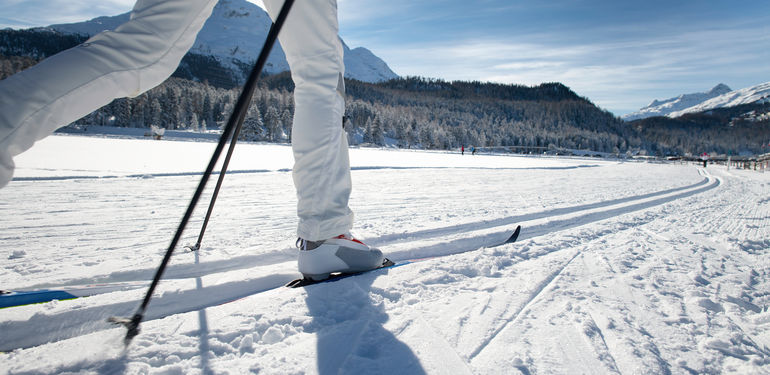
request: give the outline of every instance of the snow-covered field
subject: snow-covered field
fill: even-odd
[[[431,259],[303,289],[283,289],[282,284],[296,277],[295,220],[290,148],[279,145],[239,144],[200,252],[177,251],[150,306],[141,333],[125,351],[121,342],[126,329],[110,327],[106,317],[132,315],[162,257],[214,147],[214,143],[57,135],[44,140],[17,159],[16,180],[0,191],[0,289],[32,289],[92,284],[119,285],[123,290],[71,300],[0,309],[0,373],[265,374],[331,373],[436,374],[628,374],[769,373],[770,363],[770,174],[721,167],[612,161],[363,149],[351,149],[354,189],[351,205],[358,216],[354,234],[383,249],[392,260]],[[518,243],[492,248],[478,248],[520,224],[524,227]],[[182,243],[194,244],[208,202],[206,198],[188,227]]]

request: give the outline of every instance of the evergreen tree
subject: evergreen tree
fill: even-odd
[[[200,126],[199,121],[197,114],[193,112],[191,115],[190,124],[190,129],[197,132],[198,131],[200,130]]]
[[[246,115],[239,135],[239,139],[249,141],[257,141],[263,139],[264,129],[263,121],[258,106],[253,103],[249,108]]]
[[[279,137],[279,135],[282,131],[283,127],[281,123],[281,117],[278,111],[275,106],[269,106],[264,117],[264,123],[267,133],[267,140],[272,141],[276,141]]]
[[[168,86],[165,91],[165,94],[160,103],[162,108],[161,121],[161,126],[167,129],[174,129],[178,128],[180,122],[179,97],[176,91],[173,87]]]
[[[281,138],[282,141],[291,139],[293,120],[292,114],[288,108],[282,112],[281,117],[281,122],[283,126],[283,134],[286,136]]]

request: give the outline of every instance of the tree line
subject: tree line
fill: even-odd
[[[691,155],[696,156],[703,152],[711,154],[736,155],[746,152],[753,154],[762,154],[770,152],[770,102],[747,104],[726,108],[720,108],[700,113],[686,114],[677,118],[659,117],[654,117],[632,121],[630,124],[637,132],[650,141],[650,148],[653,153],[665,155]]]
[[[679,119],[655,118],[626,123],[607,111],[601,109],[560,83],[545,83],[534,87],[493,83],[454,81],[417,77],[406,77],[379,83],[369,83],[346,79],[346,126],[351,144],[387,145],[406,148],[447,149],[465,147],[533,147],[557,149],[576,149],[610,153],[648,153],[658,155],[716,152],[763,151],[759,140],[767,131],[767,121],[738,121],[732,112],[717,116],[710,114],[689,115]],[[244,66],[239,73],[226,68],[211,56],[187,54],[171,79],[135,98],[118,99],[86,116],[75,123],[129,127],[202,130],[218,129],[226,122],[240,92],[241,78],[250,67]],[[294,87],[289,72],[263,77],[250,105],[241,134],[243,140],[253,141],[286,142],[290,140],[294,105],[292,95]],[[85,36],[62,34],[44,30],[0,30],[0,79],[25,68],[62,49],[71,47],[85,40]],[[739,109],[764,111],[769,111],[763,107]]]

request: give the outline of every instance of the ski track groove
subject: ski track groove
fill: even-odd
[[[471,360],[481,354],[503,330],[509,327],[527,312],[537,303],[545,298],[544,292],[553,289],[551,286],[558,282],[563,274],[578,256],[583,257],[588,253],[594,253],[590,249],[595,247],[593,243],[602,243],[605,239],[603,235],[606,230],[600,230],[596,238],[591,239],[588,243],[584,243],[569,260],[539,283],[539,286],[527,301],[523,307],[519,309],[508,319],[503,319],[503,326],[498,327],[495,331],[495,337],[491,337],[479,346],[469,360]],[[607,368],[615,373],[622,373],[618,368],[617,362],[605,340],[604,335],[600,328],[594,324],[599,333],[606,349],[606,354],[611,358],[609,363],[602,357],[601,350],[596,350],[598,357],[597,359],[609,367]],[[649,221],[637,222],[630,223],[623,223],[620,227],[613,231],[614,236],[622,232],[637,229],[644,224],[649,224]],[[554,254],[563,251],[567,251],[568,247],[564,249],[546,252],[526,259],[535,259]],[[619,271],[615,270],[611,263],[603,255],[602,259],[613,274],[622,273],[626,271]],[[662,368],[667,368],[668,364],[660,358],[657,359],[661,364]],[[653,352],[659,352],[652,342],[648,342]],[[591,345],[596,349],[596,345],[592,341]],[[588,316],[593,321],[589,312]]]
[[[201,269],[201,263],[197,263],[169,265],[163,275],[163,280],[171,280],[188,279],[231,271],[294,261],[293,248],[288,248],[278,252],[236,257],[229,259],[212,261],[205,263],[205,269]],[[77,279],[71,279],[62,284],[38,284],[22,290],[53,289],[73,287],[97,284],[103,284],[146,281],[148,285],[157,270],[154,269],[121,271],[115,272],[106,277],[89,277]]]
[[[705,185],[711,180],[707,177],[694,184],[633,196],[580,205],[547,210],[534,213],[519,215],[473,223],[468,223],[439,228],[429,229],[406,233],[401,233],[385,235],[369,240],[374,244],[381,245],[381,246],[404,241],[412,241],[416,239],[438,237],[444,235],[516,224],[522,222],[565,215],[579,212],[589,210],[632,202],[691,189]]]
[[[621,215],[643,210],[695,195],[719,187],[722,180],[706,174],[703,180],[697,183],[640,195],[545,211],[538,213],[513,216],[495,220],[478,222],[416,232],[409,234],[388,235],[373,239],[372,244],[401,242],[406,239],[415,240],[430,238],[458,231],[467,231],[492,228],[530,220],[555,217],[593,210],[597,211],[564,220],[556,220],[524,229],[517,242],[524,240],[552,234]],[[274,275],[275,277],[263,278],[259,288],[246,291],[240,286],[237,295],[219,296],[215,299],[201,300],[193,306],[179,309],[172,309],[153,314],[147,314],[145,321],[160,319],[166,316],[194,311],[222,304],[281,287],[293,277],[288,275]],[[47,342],[61,340],[104,329],[105,325],[89,320],[85,320],[79,323],[70,321],[68,330],[62,330],[56,335],[44,335],[43,340],[21,340],[24,344],[18,345],[6,342],[0,350],[10,350],[40,345]],[[475,357],[509,324],[516,320],[580,253],[578,250],[564,265],[544,279],[530,296],[525,304],[496,329],[485,343],[476,348],[469,357],[469,361]],[[253,267],[252,262],[244,263],[243,267],[232,268],[233,261],[224,261],[213,271],[194,271],[195,265],[190,265],[170,268],[164,279],[186,279]],[[479,247],[461,247],[468,241],[459,240],[410,250],[411,252],[424,254],[428,257],[445,256],[475,250]],[[91,315],[101,315],[96,312],[110,311],[112,315],[128,312],[139,301],[130,301],[107,305],[100,305]],[[148,270],[130,272],[118,278],[106,277],[98,279],[101,283],[135,281],[139,281]],[[276,264],[289,258],[285,252],[257,255],[257,257],[275,258]],[[226,290],[233,282],[214,286],[219,290]],[[74,319],[78,310],[61,314]],[[205,295],[204,291],[213,287],[209,287],[198,291],[201,296]],[[397,261],[406,260],[397,255],[392,259]],[[18,324],[2,324],[7,329]],[[437,248],[445,250],[434,254]],[[47,283],[45,287],[55,287]],[[65,285],[74,285],[71,281]],[[269,279],[275,280],[271,285]]]
[[[620,374],[621,373],[618,367],[616,359],[613,355],[611,350],[606,341],[604,333],[590,313],[586,313],[592,328],[594,328],[596,333],[600,339],[600,343],[594,342],[597,340],[589,340],[591,345],[592,345],[599,356],[600,361],[607,365],[612,372],[616,374]],[[606,357],[603,357],[601,353],[606,353]]]
[[[479,355],[508,325],[516,322],[523,312],[527,310],[543,292],[547,288],[558,278],[561,273],[582,253],[578,250],[575,254],[566,261],[563,265],[547,276],[540,282],[526,300],[524,304],[511,315],[503,319],[503,323],[493,331],[491,335],[475,349],[470,354],[468,358],[469,362]]]

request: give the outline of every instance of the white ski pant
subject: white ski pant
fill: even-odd
[[[57,54],[26,70],[0,81],[0,188],[11,180],[14,166],[12,157],[30,148],[37,141],[119,97],[134,97],[160,84],[175,70],[183,56],[193,44],[197,35],[218,0],[138,0],[133,8],[130,20],[113,31],[100,33],[81,45]],[[343,50],[339,39],[335,0],[297,0],[279,36],[280,42],[286,54],[295,84],[295,112],[292,142],[295,159],[293,175],[298,197],[299,237],[313,241],[325,239],[350,231],[353,215],[348,206],[351,185],[346,137],[342,128],[342,116],[344,111]],[[264,0],[270,14],[275,19],[284,0]]]
[[[343,49],[338,33],[337,9],[336,0],[296,0],[278,38],[287,57],[295,87],[294,93],[295,109],[292,132],[292,145],[295,162],[293,170],[293,177],[298,199],[298,237],[311,241],[324,240],[350,231],[353,223],[353,214],[348,205],[351,188],[351,181],[347,137],[342,126],[342,120],[345,108],[344,99],[344,72]],[[276,18],[284,0],[262,0],[272,18]]]

